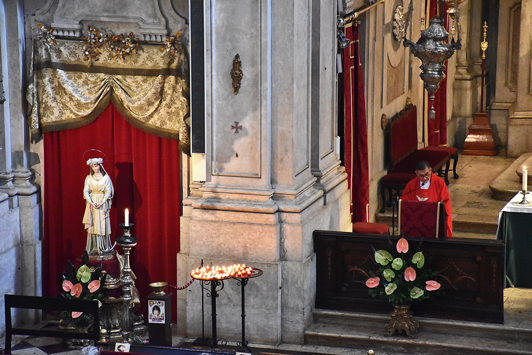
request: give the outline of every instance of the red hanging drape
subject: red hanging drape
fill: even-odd
[[[111,103],[97,120],[85,127],[48,133],[44,134],[44,194],[43,291],[46,296],[57,296],[61,286],[61,274],[66,270],[67,260],[73,261],[82,255],[85,247],[86,235],[82,221],[85,205],[82,192],[85,178],[90,171],[85,161],[92,157],[99,157],[103,155],[88,149],[97,149],[105,153],[103,165],[112,180],[115,190],[110,216],[111,220],[111,240],[113,241],[124,233],[118,224],[124,222],[124,209],[130,208],[130,223],[135,223],[131,233],[139,240],[131,255],[131,267],[137,278],[136,285],[139,290],[141,301],[141,312],[146,313],[145,297],[152,291],[148,283],[160,281],[176,283],[176,255],[179,251],[179,224],[181,212],[180,159],[177,141],[157,137],[144,132],[130,125]],[[116,250],[123,254],[122,248],[117,245]]]
[[[352,222],[366,222],[366,206],[369,202],[369,184],[368,161],[367,130],[363,74],[359,44],[359,24],[345,27],[345,35],[351,42],[349,46],[344,49],[343,62],[344,94],[344,163],[348,176],[348,183],[351,190],[352,211]]]
[[[434,104],[434,108],[436,112],[435,119],[428,119],[428,146],[438,146],[447,144],[447,113],[446,109],[447,101],[447,79],[446,77],[440,82],[438,91],[435,93]],[[444,26],[448,31],[448,16],[446,16],[446,5],[442,10],[438,11],[438,7],[439,1],[431,1],[430,4],[429,19],[438,16],[443,16],[444,22]],[[444,71],[445,76],[447,76],[447,64]]]

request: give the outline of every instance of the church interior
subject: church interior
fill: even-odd
[[[532,164],[532,2],[525,0],[135,0],[0,0],[0,317],[1,351],[16,354],[88,353],[91,340],[102,354],[115,352],[197,354],[532,354],[532,266],[529,262],[532,202],[527,168]]]

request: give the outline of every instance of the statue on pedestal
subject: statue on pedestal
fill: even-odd
[[[111,179],[104,169],[102,158],[91,158],[86,162],[90,167],[90,173],[85,180],[83,192],[84,199],[86,200],[86,207],[82,223],[87,231],[87,237],[86,250],[91,259],[109,259],[113,258],[113,246],[110,238],[111,230],[109,214],[114,194],[114,189]]]

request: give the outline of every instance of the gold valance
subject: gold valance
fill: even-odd
[[[142,45],[138,52],[121,59],[112,56],[112,52],[103,47],[99,49],[101,53],[98,60],[89,67],[84,59],[83,49],[84,45],[83,41],[57,40],[57,45],[48,45],[42,40],[36,40],[34,45],[33,82],[29,87],[28,94],[31,110],[29,118],[32,135],[47,132],[80,127],[91,123],[101,114],[112,100],[126,120],[141,130],[161,137],[179,140],[180,147],[188,152],[189,147],[189,111],[188,64],[187,59],[183,51],[168,52],[161,50],[161,45]]]

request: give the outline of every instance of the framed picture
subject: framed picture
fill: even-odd
[[[149,300],[148,305],[148,317],[149,323],[159,323],[164,324],[165,322],[165,301],[163,300]]]
[[[129,352],[130,350],[130,344],[128,343],[116,343],[115,346],[115,351],[118,352]]]

